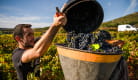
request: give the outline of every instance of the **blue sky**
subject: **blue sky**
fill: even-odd
[[[55,14],[55,8],[57,5],[60,9],[61,8],[63,4],[67,2],[69,0],[0,0],[0,28],[12,28],[17,24],[25,23],[32,24],[33,28],[40,27],[44,27],[48,26],[52,23],[53,19],[53,15]],[[104,18],[103,22],[109,21],[119,17],[124,16],[128,14],[130,14],[134,12],[138,12],[138,0],[97,0],[101,5],[103,7],[104,13]]]

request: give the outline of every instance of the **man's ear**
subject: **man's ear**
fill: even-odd
[[[15,40],[18,41],[22,40],[21,39],[19,36],[15,36]]]

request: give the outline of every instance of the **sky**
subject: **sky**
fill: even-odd
[[[0,0],[0,28],[14,28],[15,25],[20,24],[32,24],[32,27],[35,28],[40,28],[48,26],[50,26],[51,23],[52,25],[53,17],[53,16],[55,13],[56,12],[55,7],[57,7],[61,8],[63,4],[67,2],[69,0]],[[138,0],[97,0],[101,5],[104,11],[104,18],[103,22],[109,21],[126,15],[136,12],[138,12]]]

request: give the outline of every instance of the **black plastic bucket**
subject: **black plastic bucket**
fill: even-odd
[[[58,44],[57,46],[57,50],[59,55],[60,61],[63,71],[65,79],[66,80],[109,80],[115,68],[121,57],[121,54],[106,54],[96,53],[92,53],[82,50],[75,49],[66,47],[62,46],[64,45]]]
[[[103,15],[103,10],[100,4],[95,0],[69,0],[66,4],[62,11],[63,12],[66,14],[68,20],[67,24],[63,27],[67,32],[75,31],[77,33],[88,33],[93,31],[97,29],[97,27],[98,29],[101,23],[102,23],[104,14]]]

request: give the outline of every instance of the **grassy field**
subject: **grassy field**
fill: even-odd
[[[41,77],[42,79],[53,80],[63,80],[64,78],[63,73],[61,68],[59,59],[55,44],[56,43],[65,43],[66,41],[66,33],[62,33],[62,31],[59,31],[59,32],[56,36],[53,41],[53,43],[43,57],[41,57],[41,65],[40,63]],[[138,79],[138,67],[137,69],[138,63],[138,32],[117,32],[114,28],[112,29],[108,29],[106,28],[114,38],[114,39],[121,40],[125,41],[125,44],[122,49],[125,52],[121,55],[124,56],[128,64],[129,73],[129,77],[132,79]],[[12,35],[13,34],[3,34],[1,35],[0,36],[0,79],[3,80],[15,80],[17,79],[15,71],[13,67],[12,61],[11,59],[13,48],[14,50],[17,46],[16,42],[13,40]],[[29,80],[39,80],[35,77],[34,77],[33,73],[28,76]],[[40,32],[35,32],[35,37],[39,37],[42,33]],[[105,30],[106,29],[102,28],[103,29]]]

